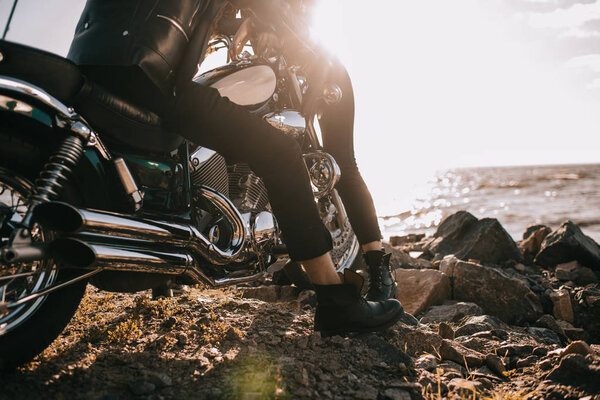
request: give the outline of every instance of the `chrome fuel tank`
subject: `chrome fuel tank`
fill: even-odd
[[[223,66],[206,72],[194,78],[194,82],[211,87],[216,88],[223,97],[227,97],[233,102],[242,106],[250,106],[262,104],[269,100],[274,93],[276,88],[277,79],[275,73],[272,68],[267,65],[254,65],[246,63],[237,63]]]

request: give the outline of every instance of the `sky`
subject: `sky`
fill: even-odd
[[[599,162],[600,134],[600,0],[369,0],[321,0],[315,14],[314,32],[346,65],[354,83],[356,103],[355,146],[359,167],[374,195],[381,215],[414,197],[420,184],[435,171],[454,167],[580,163]],[[7,39],[31,45],[65,55],[84,2],[80,0],[20,0]],[[3,27],[13,0],[0,0],[0,22]]]

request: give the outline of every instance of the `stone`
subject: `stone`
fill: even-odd
[[[508,326],[497,318],[492,316],[482,315],[484,316],[476,316],[470,317],[464,321],[462,325],[454,332],[456,337],[466,336],[470,336],[475,334],[479,332],[490,331],[494,329],[505,328]]]
[[[438,305],[449,299],[451,294],[450,280],[447,276],[436,270],[430,269],[419,270],[398,268],[393,272],[398,286],[398,299],[402,304],[406,312],[413,315],[419,314],[433,305]]]
[[[274,285],[270,286],[260,286],[256,287],[244,288],[242,295],[243,298],[248,298],[260,300],[267,302],[275,302],[278,300],[279,296],[278,290],[279,286]]]
[[[581,384],[579,385],[588,384],[591,389],[596,391],[600,391],[600,367],[596,366],[589,366],[584,356],[577,354],[568,354],[562,358],[558,366],[557,366],[548,374],[547,379],[567,385]]]
[[[177,334],[177,340],[178,344],[182,345],[186,345],[188,342],[188,337],[185,333],[181,332]]]
[[[556,278],[562,281],[573,281],[580,285],[585,285],[598,282],[598,278],[592,269],[585,267],[575,260],[567,263],[558,264],[555,269],[555,274]]]
[[[128,387],[131,392],[136,395],[146,395],[154,392],[156,388],[154,384],[144,380],[135,380],[137,381],[132,381],[128,383]]]
[[[312,290],[302,290],[296,299],[303,305],[308,305],[312,307],[316,307],[317,301],[316,296],[316,292]]]
[[[517,324],[528,321],[536,321],[542,314],[543,309],[539,299],[524,282],[519,279],[508,276],[501,270],[461,261],[449,262],[445,265],[440,265],[440,270],[451,278],[453,285],[453,299],[471,302],[478,304],[488,314],[495,316],[508,323]]]
[[[501,377],[504,378],[504,374],[506,371],[504,364],[499,356],[494,354],[487,354],[485,360],[485,362],[489,369],[496,374]]]
[[[465,211],[459,211],[443,220],[433,236],[434,240],[423,249],[432,254],[443,256],[451,254],[462,260],[476,259],[485,264],[498,264],[510,260],[520,260],[521,256],[520,251],[512,238],[501,225],[497,219],[485,218],[479,220],[471,214]]]
[[[376,351],[382,361],[392,366],[398,366],[402,363],[406,366],[411,366],[413,362],[411,357],[397,347],[389,343],[378,335],[372,334],[368,334],[359,339],[371,349]]]
[[[580,266],[580,267],[577,271],[577,276],[576,280],[577,284],[582,285],[587,285],[593,283],[598,283],[600,280],[597,274],[593,270],[589,268],[584,266]]]
[[[600,270],[600,248],[594,240],[585,235],[577,225],[571,221],[564,221],[558,229],[547,236],[543,241],[540,252],[535,257],[535,263],[545,267],[552,267],[559,264],[576,260],[582,264],[595,270]]]
[[[548,349],[544,347],[540,346],[537,346],[531,353],[539,357],[545,357],[548,353]]]
[[[524,235],[523,239],[518,245],[522,252],[533,257],[539,252],[542,243],[546,236],[551,233],[551,229],[549,227],[541,225],[535,225],[537,226],[528,227]]]
[[[531,224],[533,225],[528,225],[522,236],[522,239],[525,240],[529,238],[533,233],[542,229],[547,231],[549,233],[548,234],[552,232],[551,228],[545,225],[539,224]]]
[[[582,341],[578,340],[580,341],[575,341],[569,344],[565,349],[563,355],[572,354],[579,354],[585,356],[591,353],[592,353],[592,351],[590,347],[586,342]]]
[[[560,345],[561,339],[555,332],[547,328],[533,327],[527,327],[526,332],[535,338],[539,342],[549,345],[555,344]]]
[[[279,286],[278,300],[284,302],[286,302],[294,300],[297,298],[297,288],[294,287],[289,285],[284,285],[286,286]]]
[[[555,364],[554,360],[549,358],[541,361],[538,364],[541,370],[546,371],[547,371],[553,368]]]
[[[528,356],[533,353],[534,346],[526,344],[509,344],[500,347],[496,351],[497,355],[501,357],[507,357],[507,356],[511,357],[515,356],[520,357],[524,357]]]
[[[525,368],[530,366],[536,364],[538,357],[534,355],[531,355],[523,359],[518,360],[516,364],[516,368]]]
[[[454,340],[455,336],[455,333],[453,329],[450,325],[445,322],[441,322],[438,327],[438,334],[444,339]]]
[[[432,355],[427,354],[420,357],[414,362],[414,367],[417,369],[424,369],[430,371],[434,371],[436,367],[438,364],[437,359]]]
[[[424,259],[416,258],[411,257],[407,252],[398,248],[392,247],[388,242],[383,244],[384,249],[387,253],[391,253],[390,266],[394,269],[398,268],[415,269],[433,269],[433,264],[429,261]]]
[[[422,233],[420,234],[410,234],[402,236],[391,236],[389,240],[389,243],[393,246],[399,246],[405,244],[418,242],[422,240],[425,236],[426,235]]]
[[[440,356],[444,360],[448,360],[453,361],[461,365],[467,365],[470,367],[477,367],[482,365],[485,359],[485,357],[480,353],[470,349],[456,342],[447,339],[443,339],[439,351]]]
[[[553,314],[556,319],[560,320],[564,320],[573,324],[574,320],[574,316],[573,309],[569,292],[566,290],[558,290],[550,293],[550,298],[553,304]]]
[[[438,334],[431,332],[419,330],[408,327],[403,328],[398,323],[395,328],[398,329],[398,339],[396,344],[399,348],[404,350],[409,354],[415,356],[419,356],[425,353],[432,354],[437,354],[438,349],[441,345],[442,339]]]
[[[577,270],[580,266],[578,261],[573,261],[557,265],[555,269],[555,276],[560,280],[565,281],[576,280],[577,276]]]
[[[549,329],[556,333],[562,340],[566,339],[566,335],[564,330],[558,323],[553,316],[547,314],[543,314],[536,322],[536,326]]]
[[[431,307],[423,316],[419,321],[423,323],[431,323],[447,321],[449,322],[458,320],[466,316],[473,315],[479,315],[483,313],[483,310],[477,304],[466,302],[447,301],[442,305]]]

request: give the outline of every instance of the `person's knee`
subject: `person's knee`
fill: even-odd
[[[271,138],[268,143],[266,143],[261,152],[263,154],[257,154],[255,165],[252,166],[259,175],[278,175],[282,170],[291,169],[295,169],[303,163],[303,158],[301,148],[298,142],[289,136],[279,133]]]

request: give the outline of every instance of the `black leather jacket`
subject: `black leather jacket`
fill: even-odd
[[[174,86],[183,81],[189,81],[193,76],[205,52],[213,21],[223,7],[227,4],[226,0],[88,0],[76,28],[75,35],[67,57],[78,65],[86,65],[139,66],[163,93],[172,93]]]

